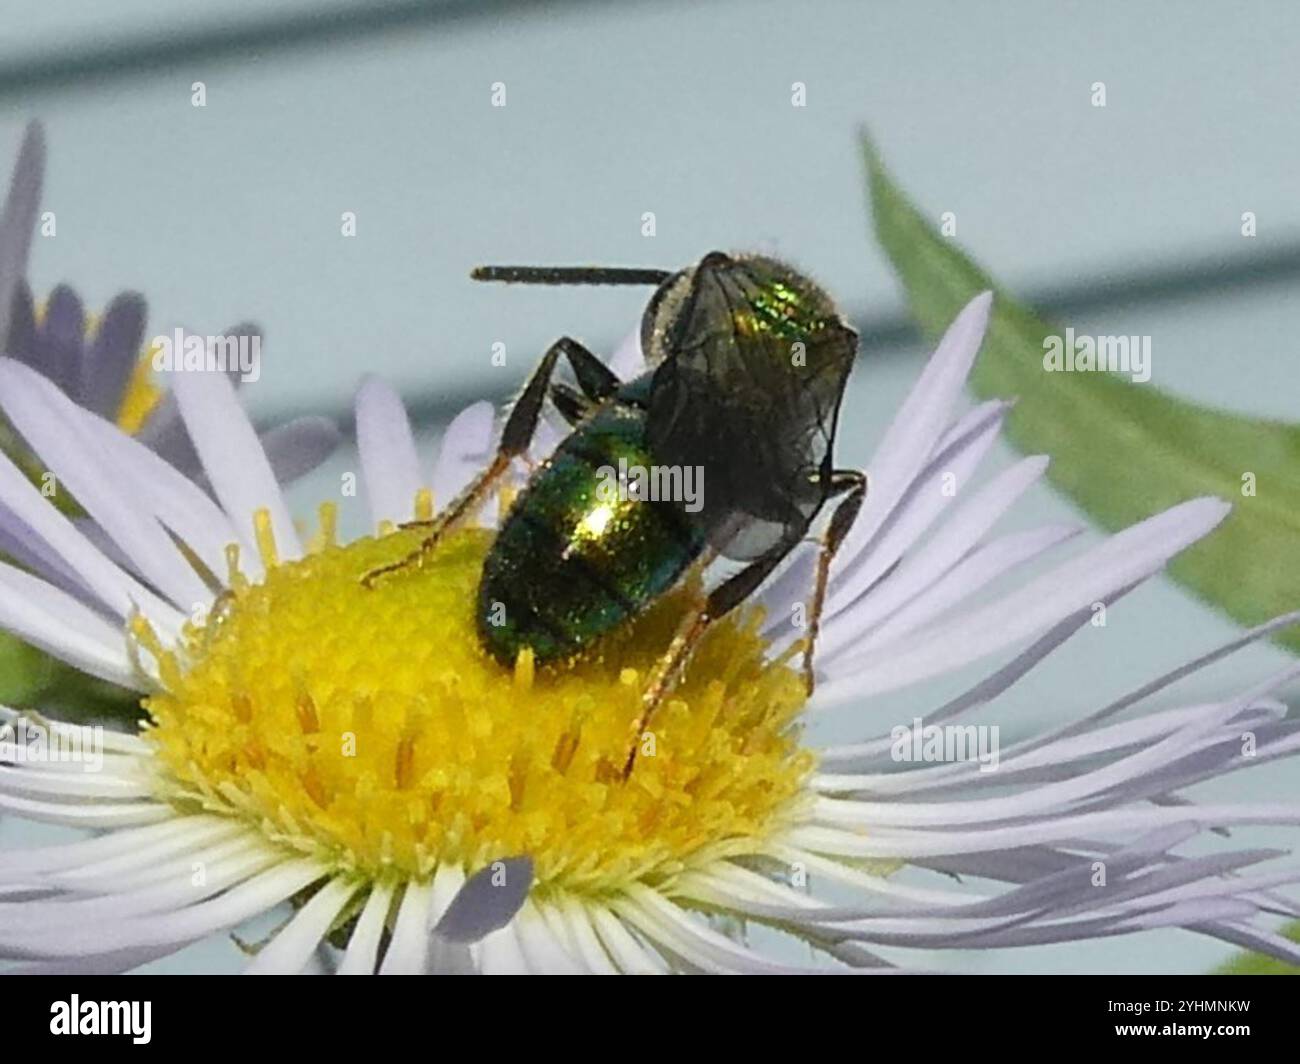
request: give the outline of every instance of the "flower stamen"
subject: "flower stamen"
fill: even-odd
[[[617,770],[641,702],[640,677],[651,675],[691,599],[686,591],[669,596],[578,660],[542,665],[526,650],[505,670],[480,646],[474,614],[479,573],[492,538],[486,529],[462,529],[444,537],[423,568],[367,589],[363,574],[410,553],[423,536],[416,528],[336,546],[333,508],[323,507],[313,552],[298,560],[279,560],[268,511],[259,509],[253,525],[267,574],[257,585],[241,577],[223,596],[222,616],[186,626],[177,648],[166,649],[142,618],[132,622],[134,636],[158,659],[163,689],[145,701],[153,720],[146,733],[159,752],[161,796],[179,807],[198,806],[252,821],[279,843],[372,879],[424,877],[443,861],[474,869],[500,857],[529,853],[541,888],[606,893],[636,879],[667,881],[684,869],[725,854],[758,853],[789,819],[814,760],[799,744],[796,718],[805,698],[796,672],[768,661],[758,611],[739,611],[712,628],[656,722],[656,749],[625,783]]]

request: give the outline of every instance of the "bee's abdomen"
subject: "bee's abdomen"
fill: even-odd
[[[625,622],[673,584],[702,551],[703,539],[677,503],[610,496],[602,469],[617,469],[621,458],[630,466],[650,466],[644,445],[640,412],[617,408],[599,416],[569,437],[519,496],[503,524],[484,565],[478,596],[478,629],[485,647],[505,664],[512,664],[520,650],[530,647],[539,662],[578,653],[597,638]]]

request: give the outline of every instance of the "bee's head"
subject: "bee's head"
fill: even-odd
[[[661,284],[649,302],[642,319],[641,346],[648,363],[655,364],[693,339],[724,329],[740,335],[770,334],[792,339],[809,336],[831,323],[843,328],[842,320],[831,299],[815,282],[782,261],[757,254],[710,251],[693,266],[671,275]]]

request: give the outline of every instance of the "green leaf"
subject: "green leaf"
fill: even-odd
[[[36,709],[71,723],[99,721],[133,727],[142,719],[143,711],[137,694],[111,683],[85,674],[7,632],[0,631],[0,705],[15,709]],[[11,559],[0,554],[0,564],[11,564]]]
[[[1256,953],[1242,953],[1219,968],[1216,974],[1240,975],[1287,975],[1300,974],[1300,969],[1272,957]],[[1289,925],[1283,932],[1291,941],[1300,942],[1300,921]]]
[[[80,672],[7,633],[0,632],[0,705],[20,709],[37,709],[61,720],[76,723],[103,720],[133,727],[142,717],[138,694]]]
[[[35,648],[6,633],[0,632],[0,704],[12,707],[30,707],[49,684],[54,667],[52,659]]]
[[[1215,495],[1234,503],[1234,510],[1217,531],[1175,559],[1169,570],[1176,580],[1244,625],[1253,625],[1300,607],[1300,426],[1246,417],[1209,409],[1108,372],[1050,373],[1043,368],[1044,338],[1062,334],[1004,291],[922,215],[887,174],[870,140],[862,137],[876,234],[899,276],[913,313],[927,337],[937,337],[971,297],[988,288],[996,292],[990,328],[970,384],[980,398],[1019,397],[1007,425],[1007,436],[1021,451],[1050,454],[1049,479],[1103,528],[1115,531],[1196,495]],[[1293,626],[1276,638],[1300,653],[1300,628]],[[1254,473],[1256,495],[1243,495],[1243,474]]]

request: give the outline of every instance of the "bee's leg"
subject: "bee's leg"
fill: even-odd
[[[573,370],[582,393],[593,402],[600,402],[610,397],[623,383],[611,369],[586,347],[569,337],[562,337],[552,346],[560,348]]]
[[[694,648],[711,623],[722,618],[752,594],[767,578],[788,553],[789,547],[783,542],[725,581],[705,597],[702,603],[683,619],[673,639],[659,661],[643,694],[641,712],[632,727],[630,748],[623,767],[623,780],[629,779],[634,766],[638,749],[653,715],[679,678]]]
[[[589,395],[599,391],[602,398],[619,385],[619,380],[594,354],[570,338],[562,337],[548,348],[508,415],[497,451],[491,462],[449,506],[428,522],[416,522],[411,524],[428,529],[424,540],[411,554],[398,562],[371,570],[362,577],[362,584],[370,589],[381,576],[423,564],[443,535],[479,509],[494,486],[507,472],[515,459],[526,454],[534,436],[555,367],[561,354],[568,359],[583,390]]]
[[[575,426],[615,392],[621,383],[618,377],[592,353],[576,341],[566,337],[556,342],[564,346],[564,352],[578,380],[578,390],[562,382],[551,383],[549,394],[552,404],[570,426]]]
[[[553,405],[557,409],[568,425],[575,426],[589,414],[595,405],[580,392],[564,383],[560,382],[551,385],[549,396]]]
[[[625,782],[631,775],[640,745],[644,739],[652,717],[669,690],[676,682],[693,648],[710,623],[706,599],[686,614],[664,653],[657,663],[642,694],[641,711],[631,728],[629,748],[622,769],[622,778]]]
[[[803,656],[802,671],[808,696],[812,694],[815,684],[813,669],[813,658],[816,639],[819,633],[828,585],[829,568],[845,537],[859,514],[868,489],[868,479],[866,473],[855,470],[837,470],[832,472],[830,490],[832,495],[845,495],[834,511],[827,528],[821,539],[813,594],[808,617],[808,633]]]

